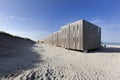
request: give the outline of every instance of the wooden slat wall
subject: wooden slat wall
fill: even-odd
[[[62,37],[61,39],[62,33],[60,29],[58,32],[58,46],[60,46],[61,48],[62,44]]]
[[[84,50],[95,49],[100,47],[101,45],[101,28],[95,25],[84,20],[79,20],[81,21],[77,21],[64,26],[62,26],[60,30],[54,33],[47,38],[45,39],[45,43],[52,45],[58,46],[69,49]]]
[[[66,48],[69,49],[70,49],[70,43],[71,45],[70,40],[70,25],[67,25],[66,30]]]
[[[100,47],[101,45],[101,29],[95,25],[90,23],[86,21],[83,21],[83,46],[84,44],[83,49],[95,49]]]

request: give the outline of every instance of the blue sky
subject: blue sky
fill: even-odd
[[[102,29],[102,42],[120,42],[120,0],[0,0],[0,30],[8,32],[12,34],[24,37],[26,37],[30,38],[34,40],[42,39],[46,37],[50,34],[60,29],[60,27],[71,22],[81,19],[84,19],[93,23],[100,26]]]

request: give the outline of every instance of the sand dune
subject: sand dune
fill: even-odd
[[[63,48],[52,46],[44,44],[34,43],[30,41],[24,42],[25,41],[21,41],[19,48],[10,48],[13,52],[14,56],[8,56],[0,57],[0,68],[1,80],[120,80],[120,46],[107,45],[107,48],[102,48],[98,50],[90,51],[90,53],[83,53],[78,51],[68,50],[67,50]],[[13,54],[10,52],[6,52],[8,53],[11,55]],[[8,73],[3,75],[2,73]],[[13,45],[12,42],[11,45]]]
[[[21,70],[24,68],[28,67],[30,68],[34,67],[33,62],[34,64],[36,60],[39,59],[40,61],[40,54],[38,54],[38,53],[34,51],[35,43],[35,42],[29,39],[22,38],[10,35],[10,34],[2,32],[0,32],[0,76],[1,76],[15,72],[17,70],[18,72],[18,69]]]

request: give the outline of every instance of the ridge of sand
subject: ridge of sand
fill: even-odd
[[[22,69],[27,67],[27,68],[29,67],[30,68],[34,67],[33,63],[35,63],[35,61],[39,58],[40,61],[40,54],[39,54],[36,52],[34,50],[36,42],[33,41],[29,39],[25,38],[23,38],[15,36],[9,34],[4,32],[0,32],[0,77],[4,75],[9,74],[14,72],[18,72],[18,70],[22,70]]]

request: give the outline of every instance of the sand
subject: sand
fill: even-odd
[[[40,57],[41,57],[40,54],[39,54],[33,49],[37,46],[34,45],[37,43],[29,39],[23,38],[22,38],[8,34],[9,33],[0,32],[0,78],[2,78],[2,76],[9,77],[7,76],[13,75],[16,71],[17,73],[22,71],[24,69],[29,69],[35,67],[34,63],[36,63],[40,61],[42,61]]]
[[[95,50],[88,53],[84,53],[79,51],[67,50],[63,48],[52,46],[46,44],[42,44],[36,43],[37,44],[34,44],[33,50],[40,56],[37,60],[39,61],[36,63],[31,63],[36,66],[29,69],[26,68],[26,69],[23,68],[20,72],[19,68],[14,74],[10,73],[6,76],[2,76],[1,79],[12,80],[120,80],[120,46],[118,45],[107,45],[107,48],[102,48],[99,50]],[[17,66],[21,65],[22,64],[18,64]],[[25,54],[24,58],[26,56]],[[34,56],[33,58],[35,58]],[[15,62],[17,62],[16,60]]]
[[[107,45],[107,47],[106,48],[102,48],[98,50],[94,50],[89,52],[90,53],[84,53],[79,51],[69,50],[59,47],[49,45],[45,44],[35,43],[34,41],[27,39],[9,35],[8,34],[0,33],[0,80],[120,80],[120,45]]]

